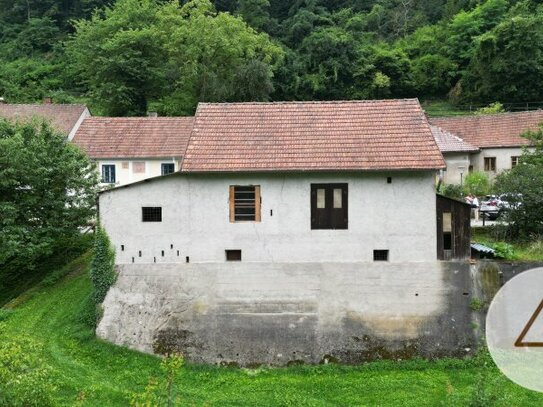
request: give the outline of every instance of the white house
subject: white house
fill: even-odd
[[[118,278],[103,303],[104,313],[96,331],[99,337],[150,353],[181,352],[191,361],[202,363],[235,363],[248,366],[259,364],[317,363],[335,359],[350,363],[384,357],[463,355],[473,347],[468,287],[471,279],[467,263],[437,261],[454,257],[455,246],[465,246],[457,236],[467,233],[469,251],[469,206],[446,199],[436,199],[434,175],[446,165],[417,99],[371,101],[199,104],[180,172],[103,191],[99,199],[99,217],[115,248]]]
[[[0,117],[11,120],[20,121],[28,121],[33,119],[44,120],[50,124],[52,128],[66,136],[68,140],[72,140],[77,130],[85,118],[92,116],[87,107],[83,105],[59,104],[52,103],[50,98],[45,98],[43,104],[10,104],[0,102]]]
[[[154,179],[102,193],[100,197],[100,219],[117,248],[117,263],[222,262],[232,259],[254,262],[301,262],[320,261],[349,262],[381,260],[396,262],[436,260],[436,212],[434,176],[436,170],[444,167],[444,161],[417,99],[376,101],[213,104],[200,104],[196,113],[192,132],[180,175]],[[98,146],[100,153],[88,152],[105,166],[105,147]],[[87,129],[86,122],[76,136],[76,140]],[[97,119],[91,119],[88,126],[95,130]],[[120,155],[112,142],[115,157]]]
[[[543,121],[543,110],[532,111],[455,117],[434,118],[430,120],[432,124],[460,138],[464,141],[480,149],[479,151],[471,152],[470,157],[469,171],[485,171],[491,179],[500,172],[515,167],[522,152],[522,147],[529,145],[529,141],[520,135],[528,130],[536,130]],[[459,177],[455,177],[457,184]]]
[[[193,117],[134,117],[126,118],[92,117],[84,120],[73,138],[73,143],[77,145],[95,161],[100,172],[102,183],[115,186],[122,185],[161,175],[166,175],[179,170],[192,126]]]

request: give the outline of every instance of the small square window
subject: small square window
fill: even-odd
[[[389,254],[389,250],[374,250],[373,253],[373,257],[374,261],[388,261]]]
[[[162,208],[160,207],[142,207],[142,221],[145,222],[161,222],[162,220]]]
[[[241,261],[241,257],[242,255],[241,250],[225,250],[226,258],[227,261]]]
[[[162,163],[161,166],[161,174],[163,175],[167,175],[175,172],[175,164],[173,163]]]
[[[519,163],[520,159],[520,156],[512,156],[511,159],[511,168],[512,168],[516,167]]]

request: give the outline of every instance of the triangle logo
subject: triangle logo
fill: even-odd
[[[530,330],[532,326],[539,316],[543,310],[543,299],[525,326],[521,333],[517,339],[514,344],[515,347],[543,347],[543,337],[541,342],[533,342],[524,340],[527,334]]]

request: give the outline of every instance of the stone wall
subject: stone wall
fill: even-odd
[[[242,263],[158,264],[118,265],[119,277],[104,301],[104,315],[97,330],[99,336],[112,342],[147,352],[163,353],[175,350],[183,352],[189,361],[200,363],[218,363],[251,366],[260,364],[285,365],[296,363],[318,363],[325,360],[353,363],[382,358],[407,358],[419,355],[426,357],[462,356],[473,352],[476,343],[470,309],[472,280],[469,265],[462,262],[363,263]]]

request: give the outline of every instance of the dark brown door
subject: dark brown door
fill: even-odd
[[[348,183],[335,183],[333,184],[311,184],[311,229],[348,229]]]

